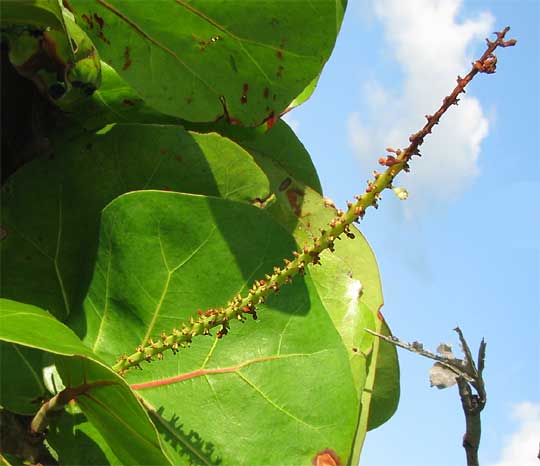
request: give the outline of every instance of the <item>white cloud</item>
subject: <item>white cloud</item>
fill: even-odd
[[[489,466],[538,466],[539,462],[537,457],[539,448],[540,436],[540,403],[525,402],[515,405],[513,412],[513,416],[519,421],[519,430],[510,437],[505,444],[502,451],[501,460],[495,464]]]
[[[361,161],[368,166],[373,166],[373,161],[384,154],[384,147],[403,147],[407,145],[409,135],[418,130],[425,123],[424,114],[433,112],[454,86],[457,74],[466,74],[474,57],[467,55],[471,44],[483,43],[483,38],[488,37],[493,27],[493,17],[488,13],[482,13],[471,19],[457,20],[462,0],[379,0],[371,3],[376,18],[382,22],[386,42],[401,69],[402,86],[397,89],[372,79],[361,84],[367,107],[349,116],[348,123],[349,138]],[[452,107],[436,129],[422,147],[423,158],[414,160],[411,175],[400,179],[411,195],[406,207],[411,208],[411,201],[417,206],[429,202],[455,199],[479,173],[478,160],[481,143],[488,133],[488,121],[478,100],[467,95],[462,97],[458,107]]]

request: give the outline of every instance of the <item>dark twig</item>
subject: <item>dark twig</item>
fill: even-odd
[[[469,373],[464,365],[462,360],[449,358],[441,356],[424,349],[422,344],[418,342],[408,343],[401,340],[394,336],[386,336],[366,328],[365,331],[386,341],[397,346],[430,359],[435,360],[443,366],[447,368],[457,376],[461,377],[468,381],[472,382],[473,378]]]
[[[401,340],[394,336],[389,337],[367,329],[365,331],[399,347],[436,361],[436,365],[442,365],[454,374],[457,385],[466,422],[466,431],[463,438],[463,446],[466,452],[467,466],[479,466],[478,453],[481,435],[481,419],[480,414],[486,403],[487,398],[482,374],[485,364],[486,343],[483,338],[480,344],[477,364],[472,357],[472,354],[460,328],[456,326],[455,330],[458,334],[465,357],[464,361],[450,356],[440,356],[424,349],[422,344],[418,342],[408,343]]]

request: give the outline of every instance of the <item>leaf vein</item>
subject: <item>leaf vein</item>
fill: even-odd
[[[252,382],[239,371],[235,373],[248,385],[254,390],[267,402],[276,409],[297,422],[298,423],[304,425],[310,429],[315,430],[317,433],[319,430],[317,427],[310,424],[298,417],[291,413],[281,406],[275,402],[267,395],[256,385]]]

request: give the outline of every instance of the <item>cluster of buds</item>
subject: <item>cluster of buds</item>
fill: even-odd
[[[402,151],[399,149],[394,149],[389,147],[385,150],[390,153],[396,154],[396,156],[390,155],[385,156],[387,157],[382,157],[378,159],[379,164],[383,166],[390,167],[396,164],[400,163],[399,157],[402,155]]]
[[[230,320],[244,321],[250,315],[257,320],[256,306],[263,304],[271,294],[278,293],[281,286],[288,283],[297,275],[303,275],[308,264],[316,265],[320,264],[320,255],[324,250],[334,251],[334,242],[343,235],[354,239],[354,234],[350,229],[352,224],[361,220],[370,206],[376,207],[383,190],[391,188],[402,201],[409,196],[405,188],[393,188],[392,183],[397,174],[403,171],[409,171],[409,162],[413,155],[420,155],[419,147],[450,106],[458,103],[457,96],[465,91],[465,87],[478,72],[491,73],[495,71],[496,60],[493,53],[498,46],[506,47],[515,45],[515,40],[503,40],[509,28],[498,33],[495,42],[488,41],[487,50],[464,78],[458,77],[456,87],[450,95],[444,98],[442,105],[433,115],[426,115],[427,122],[421,130],[411,135],[409,146],[403,150],[387,148],[388,156],[379,158],[379,163],[387,169],[383,173],[373,172],[373,181],[369,180],[364,194],[355,197],[356,202],[347,202],[347,211],[336,210],[336,216],[328,223],[328,229],[320,229],[320,236],[314,238],[311,246],[306,246],[300,251],[293,251],[293,260],[284,259],[284,267],[274,267],[272,274],[254,282],[246,296],[237,295],[224,307],[198,311],[196,319],[192,318],[179,329],[175,329],[169,334],[163,333],[158,341],[149,340],[146,345],[140,345],[132,355],[123,355],[113,367],[116,372],[123,374],[132,367],[140,367],[140,362],[163,358],[164,351],[170,350],[175,354],[180,348],[189,346],[196,335],[211,335],[211,329],[218,328],[216,336],[220,338],[228,333]],[[323,206],[335,209],[334,202],[325,198]]]

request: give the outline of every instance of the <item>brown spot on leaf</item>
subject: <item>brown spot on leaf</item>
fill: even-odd
[[[93,29],[94,23],[94,19],[97,24],[99,31],[98,29],[97,35],[101,40],[107,44],[110,44],[110,39],[106,38],[103,32],[104,22],[103,18],[98,15],[95,12],[92,17],[85,15],[82,16],[83,20],[88,24],[91,29]]]
[[[175,155],[175,160],[179,162],[182,162],[183,160],[182,156],[178,155],[176,157]]]
[[[100,29],[103,29],[104,23],[104,19],[97,14],[95,13],[94,12],[93,17],[98,24]]]
[[[380,321],[384,322],[384,317],[380,309],[377,312],[377,316]]]
[[[208,46],[208,42],[203,40],[200,40],[198,43],[200,52],[204,52],[207,46]]]
[[[124,63],[122,67],[123,70],[125,70],[129,68],[131,66],[132,62],[130,55],[130,48],[126,46],[124,52]]]
[[[248,83],[244,83],[243,86],[241,99],[240,99],[242,104],[246,104],[248,100],[247,95],[249,90],[249,86]]]
[[[332,449],[326,449],[317,454],[317,456],[313,459],[312,464],[315,466],[340,466],[341,464],[338,456]]]
[[[188,104],[191,104],[193,102],[193,98],[190,96],[185,98],[185,102]]]
[[[122,101],[123,105],[127,106],[131,106],[135,105],[135,102],[133,100],[127,99],[125,99]]]
[[[267,130],[271,129],[276,122],[279,118],[279,116],[275,116],[274,112],[271,112],[266,121]]]
[[[270,92],[268,87],[266,87],[263,92],[263,94],[264,98],[268,98],[269,96],[269,92]]]
[[[85,21],[89,27],[89,28],[93,29],[94,26],[93,19],[89,16],[85,14],[83,14],[82,17],[83,21]]]
[[[167,149],[165,148],[160,148],[160,152],[159,150],[160,154],[162,154],[163,155],[167,153]]]
[[[292,181],[291,178],[287,177],[287,178],[283,180],[279,186],[279,190],[282,191],[286,190],[290,185]]]
[[[282,39],[279,45],[279,48],[276,52],[276,57],[277,57],[281,60],[283,60],[283,50],[285,47],[285,39]]]
[[[216,35],[212,36],[209,40],[205,40],[194,34],[191,35],[191,36],[193,40],[197,41],[198,47],[199,45],[199,50],[200,52],[204,52],[208,46],[216,43],[223,39],[220,35]]]
[[[282,76],[282,75],[284,68],[281,64],[278,68],[278,70],[276,74],[276,75],[279,80]]]
[[[102,31],[99,31],[97,35],[103,42],[109,45],[110,45],[110,40],[105,37]]]
[[[8,235],[8,231],[6,227],[2,226],[0,226],[0,241],[6,239]]]
[[[286,191],[287,199],[290,205],[296,216],[300,217],[301,211],[301,207],[300,200],[303,196],[303,193],[300,189],[292,188]]]

